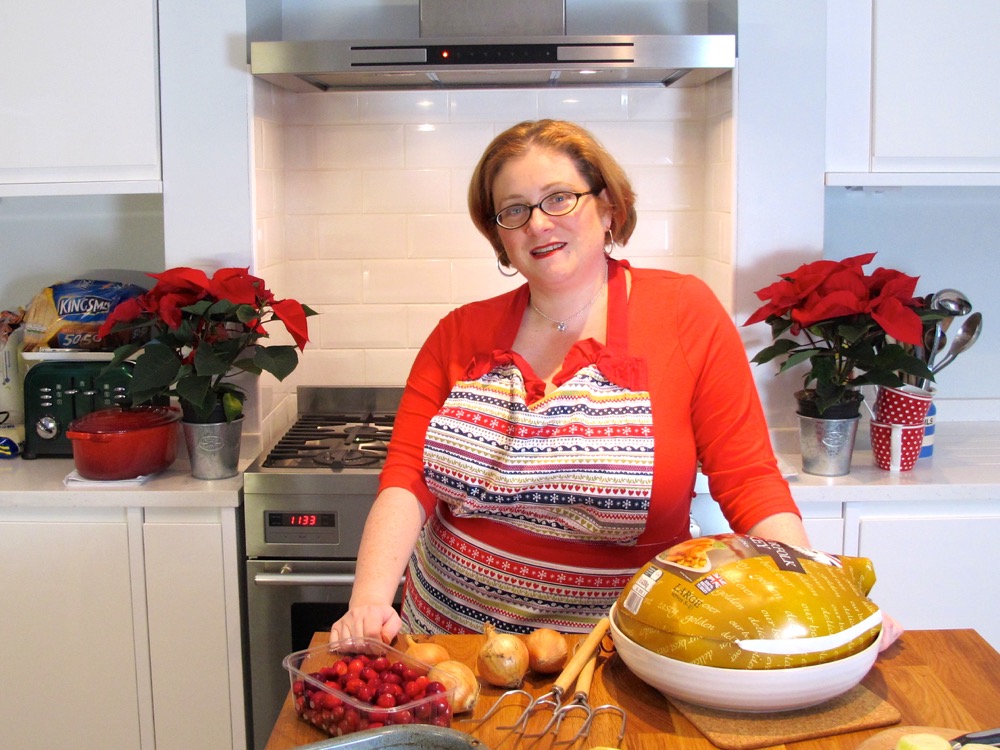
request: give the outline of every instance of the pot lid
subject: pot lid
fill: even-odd
[[[70,431],[90,433],[117,433],[154,428],[177,422],[180,418],[180,412],[176,408],[156,406],[137,406],[129,408],[113,407],[92,412],[73,421],[69,426]]]

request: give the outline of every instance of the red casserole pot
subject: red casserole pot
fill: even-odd
[[[86,479],[107,481],[129,479],[156,473],[168,468],[176,459],[180,411],[174,408],[147,406],[137,406],[125,409],[117,407],[92,412],[71,422],[65,434],[72,442],[75,466],[80,476]]]

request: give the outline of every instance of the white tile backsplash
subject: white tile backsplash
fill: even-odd
[[[401,168],[405,166],[405,150],[404,129],[402,125],[391,124],[385,125],[363,124],[359,125],[345,125],[323,126],[316,128],[316,146],[315,165],[327,169],[366,169]]]
[[[446,92],[408,91],[395,91],[391,92],[367,92],[359,95],[359,120],[368,123],[444,123],[448,121],[449,96]]]
[[[359,170],[317,170],[313,171],[289,170],[285,172],[285,209],[288,214],[359,213],[363,207],[362,174]]]
[[[281,297],[292,297],[309,306],[332,304],[358,304],[362,302],[363,267],[361,260],[317,260],[313,261],[290,262],[283,264],[279,276],[281,280]]]
[[[495,89],[491,90],[473,90],[449,97],[449,121],[455,123],[460,122],[493,123],[499,115],[508,119],[507,125],[521,121],[537,119],[539,115],[538,92],[533,89]]]
[[[403,304],[446,303],[452,301],[452,285],[450,275],[450,262],[446,260],[417,259],[413,260],[373,260],[364,262],[363,281],[363,301],[367,304]]]
[[[425,168],[413,170],[387,170],[365,171],[363,175],[360,193],[363,197],[364,211],[370,214],[409,212],[427,213],[447,211],[451,202],[451,186],[450,175],[447,169],[430,169]],[[378,221],[378,217],[372,217],[372,221]]]
[[[492,248],[484,236],[480,234],[470,220],[467,213],[450,213],[446,214],[412,214],[408,217],[407,248],[409,257],[418,258],[493,258]]]
[[[293,297],[321,312],[310,320],[311,341],[296,371],[268,394],[268,408],[283,409],[297,385],[402,385],[420,345],[443,315],[460,304],[502,293],[523,283],[521,276],[508,279],[499,275],[492,250],[467,217],[467,190],[472,171],[487,143],[500,131],[521,120],[552,117],[576,120],[592,131],[627,169],[638,195],[639,222],[629,246],[614,252],[638,265],[693,273],[707,280],[725,305],[731,305],[732,227],[732,76],[725,76],[701,87],[678,89],[638,88],[522,89],[294,94],[256,82],[255,136],[256,265],[277,295]]]
[[[435,124],[409,125],[405,126],[405,167],[409,169],[422,169],[459,168],[475,165],[484,150],[494,136],[493,128],[490,124],[470,123],[468,124]]]
[[[628,90],[615,87],[607,88],[564,88],[543,89],[538,92],[539,116],[544,118],[563,119],[590,125],[595,122],[608,121],[622,121],[628,118]]]
[[[383,214],[374,221],[370,214],[331,215],[313,217],[317,227],[316,241],[319,258],[405,258],[407,254],[407,216],[403,214]]]
[[[322,349],[360,349],[368,347],[389,348],[404,348],[408,346],[407,329],[407,307],[403,305],[390,305],[369,304],[365,305],[343,305],[334,307],[322,316],[319,343]]]
[[[405,382],[417,353],[416,349],[373,349],[369,348],[364,350],[365,354],[366,382],[371,385],[401,385]]]

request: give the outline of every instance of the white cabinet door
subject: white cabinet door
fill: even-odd
[[[929,503],[848,503],[846,512],[847,554],[859,554],[873,561],[878,580],[870,596],[884,610],[911,629],[974,628],[996,648],[1000,648],[1000,578],[996,573],[1000,565],[1000,506],[981,503]]]
[[[244,748],[246,743],[240,631],[235,510],[231,508],[185,509],[146,509],[143,529],[150,658],[157,750],[216,750]]]
[[[996,52],[996,38],[1000,30],[1000,3],[971,0],[839,0],[827,4],[827,185],[1000,185],[1000,98],[996,94],[996,82],[1000,76],[1000,56]]]
[[[160,176],[156,2],[152,0],[94,0],[84,3],[61,0],[34,0],[22,3],[6,2],[0,9],[0,195],[115,192],[158,192]]]
[[[844,526],[842,504],[838,502],[799,503],[803,521],[812,548],[834,554],[842,554]],[[691,512],[693,522],[697,525],[700,535],[708,535],[732,532],[718,505],[709,493],[697,493],[692,501]]]
[[[873,123],[872,163],[874,171],[1000,172],[1000,97],[997,93],[997,82],[1000,78],[1000,55],[997,51],[997,40],[1000,35],[1000,3],[977,0],[875,0],[874,30]]]
[[[3,613],[0,617],[0,663],[3,673],[3,699],[0,703],[0,748],[64,747],[95,748],[138,748],[142,746],[129,557],[129,535],[123,509],[87,509],[48,511],[7,510],[0,514],[0,596]]]

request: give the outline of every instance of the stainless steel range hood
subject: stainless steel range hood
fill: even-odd
[[[420,38],[405,40],[325,40],[253,42],[251,46],[251,73],[291,91],[308,92],[338,90],[638,85],[697,86],[733,68],[735,61],[735,37],[731,35],[638,35],[570,36],[560,32],[565,28],[565,0],[536,0],[531,4],[537,14],[527,18],[523,2],[512,7],[511,0],[420,0]]]

